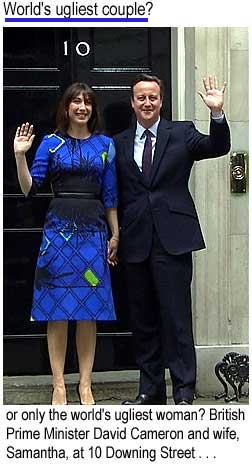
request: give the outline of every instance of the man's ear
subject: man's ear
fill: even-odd
[[[130,102],[131,100],[131,106],[134,110],[134,100],[131,96]]]

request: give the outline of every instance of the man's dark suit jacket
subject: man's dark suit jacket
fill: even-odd
[[[204,241],[194,203],[188,188],[188,181],[194,161],[221,156],[227,153],[230,148],[230,134],[228,125],[224,116],[224,120],[221,124],[211,119],[209,135],[204,135],[197,130],[192,122],[168,121],[161,119],[158,129],[156,144],[152,167],[152,172],[149,183],[146,182],[134,159],[134,146],[135,128],[133,127],[115,136],[116,156],[119,187],[119,220],[121,229],[120,242],[120,251],[123,259],[127,262],[140,262],[146,259],[151,249],[153,226],[154,226],[164,249],[169,253],[176,255],[201,249],[205,247]]]

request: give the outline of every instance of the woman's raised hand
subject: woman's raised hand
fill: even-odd
[[[17,128],[14,140],[14,151],[16,155],[21,154],[25,154],[31,147],[35,136],[33,133],[33,125],[31,125],[27,122],[21,125],[21,126]]]

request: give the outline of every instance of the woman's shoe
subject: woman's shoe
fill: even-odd
[[[80,384],[79,381],[76,387],[76,391],[79,398],[79,401],[80,405],[96,405],[95,401],[93,400],[91,403],[87,401],[83,400],[81,396],[79,386],[80,388]]]
[[[53,385],[51,403],[53,405],[67,405],[66,392],[65,386],[59,385],[55,385],[54,387]]]

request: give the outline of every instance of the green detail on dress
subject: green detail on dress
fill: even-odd
[[[103,164],[105,164],[108,154],[105,150],[101,155],[103,162]]]
[[[95,287],[99,284],[99,280],[95,274],[93,273],[91,269],[87,269],[83,274],[86,280],[90,285]]]

